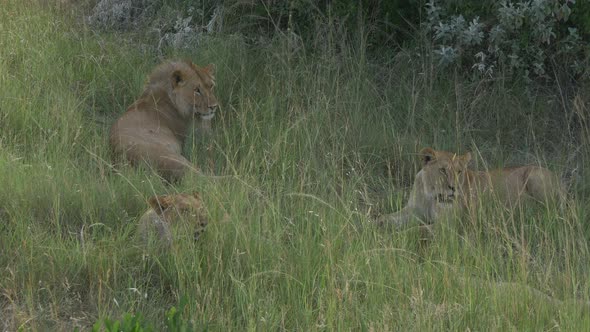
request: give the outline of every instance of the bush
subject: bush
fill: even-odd
[[[154,1],[150,0],[99,0],[95,6],[91,14],[88,18],[88,22],[93,26],[104,29],[126,29],[137,23],[140,19],[148,13],[148,9],[154,5]]]
[[[589,44],[581,36],[578,28],[570,18],[576,9],[574,0],[503,1],[493,6],[493,10],[488,12],[485,5],[481,12],[465,10],[471,15],[449,14],[447,7],[438,4],[435,0],[431,0],[426,5],[427,21],[424,25],[425,31],[431,35],[440,66],[459,66],[466,70],[479,74],[492,75],[501,72],[514,77],[522,77],[526,80],[539,79],[552,80],[556,72],[563,73],[575,78],[588,78],[588,56]],[[578,23],[583,21],[578,15]],[[487,15],[482,17],[476,14]]]
[[[140,313],[136,314],[133,314],[126,312],[120,320],[108,318],[98,321],[93,325],[92,332],[104,331],[111,332],[144,332],[157,331]],[[179,308],[171,307],[165,314],[166,318],[165,319],[167,330],[173,332],[185,332],[197,330],[197,327],[190,321],[184,318],[182,314],[187,302],[186,298],[182,297],[179,304]]]

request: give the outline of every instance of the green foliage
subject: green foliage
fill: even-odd
[[[335,18],[335,21],[344,26],[346,31],[353,36],[360,33],[366,34],[367,46],[368,50],[374,50],[385,51],[383,46],[394,47],[398,44],[406,44],[415,42],[415,38],[414,33],[419,25],[420,19],[420,8],[422,1],[418,0],[401,0],[379,1],[365,0],[361,1],[351,0],[343,1],[330,1],[321,9],[323,17],[331,15]]]
[[[182,313],[187,305],[187,300],[185,297],[181,297],[179,308],[173,307],[166,313],[166,326],[169,331],[180,332],[184,332],[195,331],[198,329],[190,321],[182,318]]]
[[[145,322],[141,315],[142,314],[133,315],[135,314],[125,313],[121,320],[113,320],[106,318],[103,320],[103,324],[97,323],[94,324],[92,330],[94,332],[104,331],[111,332],[142,332],[153,331],[153,328],[147,327]]]
[[[105,331],[110,332],[144,332],[157,331],[139,312],[138,314],[124,313],[120,320],[114,320],[109,318],[105,318],[95,323],[92,328],[93,332]],[[182,332],[197,331],[196,327],[189,321],[182,318],[181,312],[186,305],[186,300],[182,297],[180,304],[180,308],[172,307],[165,313],[165,318],[161,319],[166,322],[167,331],[174,332]]]
[[[495,76],[499,73],[522,77],[526,80],[537,79],[551,80],[562,73],[576,78],[587,79],[590,75],[588,70],[590,45],[587,40],[582,38],[577,23],[584,29],[583,22],[577,12],[584,13],[584,7],[575,7],[575,1],[505,1],[495,4],[492,10],[485,6],[478,10],[467,2],[461,6],[439,5],[437,1],[431,0],[427,5],[428,20],[424,25],[427,32],[431,33],[436,53],[439,59],[439,64],[446,66],[457,65],[468,71],[482,75]],[[456,14],[449,14],[448,8],[455,8]],[[579,16],[577,20],[569,19],[575,13]]]
[[[590,36],[590,2],[586,1],[582,1],[578,0],[572,7],[571,20],[575,26],[579,29],[580,33],[587,41]]]
[[[174,2],[158,0],[152,1],[145,8],[144,17],[151,17],[147,21],[154,28],[163,33],[161,37],[165,39],[180,33],[199,34],[208,28],[217,13],[222,16],[222,26],[218,27],[226,33],[239,33],[255,40],[262,37],[270,38],[277,33],[294,33],[306,42],[312,40],[323,31],[322,26],[326,21],[339,26],[341,32],[351,36],[364,32],[369,36],[368,44],[371,49],[385,43],[402,42],[413,39],[412,32],[419,24],[419,12],[421,0],[374,1],[370,0],[321,1],[301,0],[275,1],[250,1],[230,0],[221,2],[205,0],[201,1],[186,1]],[[104,18],[98,22],[109,21],[112,16],[125,16],[118,13],[113,15],[113,6],[108,6],[106,10],[102,10],[97,6],[93,15]],[[366,26],[372,27],[367,31],[363,31]],[[133,19],[125,18],[124,23]],[[120,0],[102,0],[107,2]]]
[[[437,1],[437,5],[441,7],[446,13],[458,15],[462,15],[466,17],[473,17],[477,16],[484,17],[490,17],[493,13],[496,6],[498,2],[497,0],[441,0]],[[428,3],[429,1],[425,2]]]

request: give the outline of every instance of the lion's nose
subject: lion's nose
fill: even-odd
[[[218,108],[218,103],[216,99],[217,98],[208,98],[207,103],[209,111],[210,110],[214,110],[214,109]]]

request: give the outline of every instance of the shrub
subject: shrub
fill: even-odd
[[[156,328],[147,321],[140,313],[134,314],[127,312],[125,312],[120,320],[108,318],[108,317],[98,321],[93,325],[92,332],[104,331],[111,332],[145,332],[156,331]],[[168,331],[175,332],[184,332],[197,330],[197,326],[187,319],[183,318],[182,312],[186,305],[187,301],[184,296],[180,301],[178,310],[176,307],[172,307],[166,312],[164,321]]]
[[[477,12],[471,11],[471,17],[460,14],[449,15],[446,7],[440,5],[434,0],[430,0],[426,5],[427,20],[424,24],[425,29],[432,37],[436,54],[441,65],[446,66],[456,65],[478,74],[493,75],[501,70],[511,76],[522,77],[526,80],[537,79],[551,80],[557,70],[576,78],[588,78],[588,57],[589,43],[582,38],[577,27],[570,19],[575,9],[575,0],[566,0],[502,1],[495,5],[486,18],[476,16]],[[486,15],[486,9],[481,12]]]
[[[92,13],[88,18],[88,22],[93,26],[104,29],[126,29],[130,27],[138,21],[143,16],[147,13],[148,9],[154,5],[153,0],[100,0],[93,9]]]

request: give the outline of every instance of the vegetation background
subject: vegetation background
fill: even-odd
[[[277,330],[587,330],[590,323],[589,181],[589,93],[588,76],[590,7],[586,1],[440,1],[278,1],[56,0],[36,1],[0,0],[0,329],[5,330]],[[186,57],[200,64],[215,63],[217,70],[216,94],[222,105],[211,135],[193,134],[185,152],[205,175],[192,174],[176,185],[167,185],[149,169],[112,168],[106,139],[109,125],[137,97],[148,72],[163,59]],[[435,226],[431,234],[417,228],[388,232],[375,228],[372,219],[402,208],[419,165],[415,152],[426,146],[462,152],[474,151],[476,170],[534,162],[560,173],[569,187],[570,200],[566,211],[532,204],[509,212],[492,203],[475,215]],[[197,243],[179,233],[179,240],[169,252],[138,248],[134,238],[136,223],[152,194],[201,191],[212,222]],[[505,29],[504,39],[491,39],[494,27]]]

